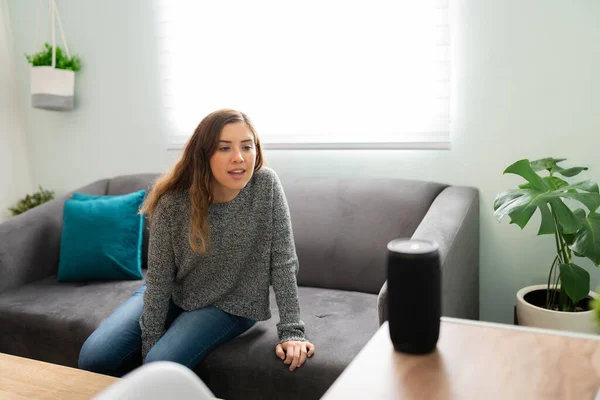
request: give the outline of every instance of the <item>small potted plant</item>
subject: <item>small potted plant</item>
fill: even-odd
[[[23,198],[17,202],[17,203],[14,207],[10,207],[9,210],[13,216],[21,214],[27,211],[51,200],[54,199],[54,191],[47,190],[39,186],[39,191],[32,194],[28,194]]]
[[[549,271],[547,283],[522,288],[517,294],[516,315],[519,325],[591,333],[596,333],[600,330],[594,319],[591,301],[599,296],[590,289],[590,274],[576,263],[577,258],[587,258],[597,266],[600,262],[600,214],[595,213],[600,205],[599,185],[589,180],[571,183],[566,180],[582,173],[588,167],[577,167],[565,168],[557,165],[567,159],[546,158],[533,161],[522,159],[509,166],[504,172],[518,175],[527,180],[516,189],[508,190],[498,194],[494,202],[494,215],[498,221],[508,214],[511,223],[518,225],[521,229],[525,227],[534,213],[539,210],[542,217],[538,235],[552,235],[556,248],[556,253],[548,257]],[[572,201],[579,205],[573,210],[564,203]],[[544,171],[544,176],[537,173]]]
[[[76,56],[71,57],[69,54],[64,53],[60,46],[55,46],[45,43],[42,51],[31,55],[25,54],[28,62],[32,65],[30,73],[30,89],[32,97],[32,106],[38,108],[54,110],[70,110],[74,108],[74,96],[75,72],[80,71],[80,59]]]

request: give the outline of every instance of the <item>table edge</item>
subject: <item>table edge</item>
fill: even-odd
[[[552,329],[506,324],[502,323],[485,321],[464,319],[443,316],[439,319],[443,322],[468,325],[504,329],[509,330],[551,335],[575,338],[600,341],[600,335],[598,335],[568,331],[563,331]]]

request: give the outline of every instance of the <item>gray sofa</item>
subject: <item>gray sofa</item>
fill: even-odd
[[[293,228],[300,265],[298,278],[301,315],[306,324],[308,338],[316,345],[316,355],[301,368],[292,373],[275,355],[277,308],[273,295],[271,299],[273,319],[259,323],[238,338],[216,349],[199,365],[196,372],[218,397],[229,399],[319,399],[386,319],[386,244],[394,238],[411,237],[435,240],[440,245],[443,274],[443,315],[478,320],[479,252],[479,198],[477,190],[467,187],[455,187],[437,183],[394,179],[281,178],[291,211]],[[141,285],[142,281],[58,283],[55,278],[59,257],[63,204],[68,194],[0,224],[0,352],[76,367],[81,345],[97,326]],[[76,190],[83,193],[116,195],[151,187],[156,174],[138,174],[101,180]],[[144,244],[144,262],[147,254],[147,229]]]

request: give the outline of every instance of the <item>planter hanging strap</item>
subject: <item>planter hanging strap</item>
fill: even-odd
[[[60,33],[67,57],[70,58],[70,54],[67,42],[64,33],[60,16],[57,5],[55,0],[48,0],[50,17],[51,24],[52,42],[52,67],[55,68],[56,66],[56,49],[55,26],[55,19],[58,23]],[[38,41],[40,21],[39,18],[40,10],[44,0],[40,0],[40,5],[38,6],[36,20],[36,26],[35,43],[39,42]]]

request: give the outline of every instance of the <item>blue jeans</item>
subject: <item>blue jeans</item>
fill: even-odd
[[[150,350],[147,355],[146,362],[159,361],[174,361],[192,369],[213,349],[219,345],[234,338],[252,327],[256,321],[230,314],[212,306],[193,311],[185,311],[171,303],[166,323],[168,328],[166,332]],[[79,368],[93,372],[120,377],[142,364],[141,345],[141,331],[139,320],[143,311],[143,295],[147,285],[143,285],[93,332],[84,343],[79,356]]]

